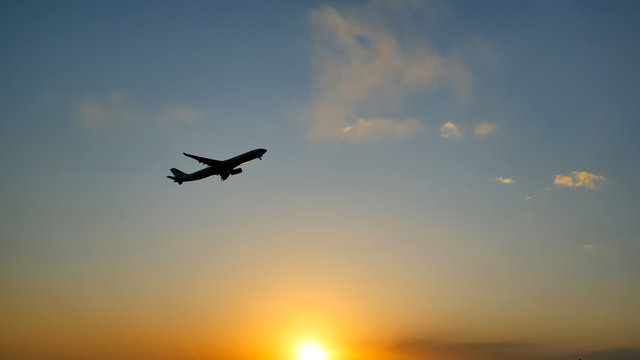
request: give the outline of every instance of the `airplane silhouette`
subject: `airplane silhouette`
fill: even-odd
[[[236,175],[241,173],[243,169],[235,167],[257,158],[262,160],[262,156],[268,151],[265,149],[256,149],[226,160],[221,161],[184,153],[185,156],[192,158],[203,164],[209,166],[205,168],[190,174],[187,174],[175,168],[170,169],[174,176],[167,176],[167,178],[172,179],[180,185],[184,182],[199,180],[214,175],[219,175],[222,181],[226,180],[231,175]]]

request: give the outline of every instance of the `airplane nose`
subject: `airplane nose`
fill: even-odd
[[[263,155],[268,151],[265,149],[261,149]]]

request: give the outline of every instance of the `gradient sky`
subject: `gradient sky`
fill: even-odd
[[[331,360],[390,359],[637,359],[640,355],[640,141],[640,3],[633,1],[564,1],[326,2],[322,1],[236,2],[19,2],[0,3],[0,156],[5,173],[0,180],[0,359],[294,359],[294,346],[303,339],[315,339],[331,352]],[[202,168],[182,151],[222,160],[262,146],[268,150],[263,160],[244,165],[242,174],[221,183],[217,177],[179,186],[165,178],[172,166],[189,173]]]

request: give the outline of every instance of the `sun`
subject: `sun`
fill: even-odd
[[[321,347],[316,341],[311,340],[300,343],[296,349],[296,360],[328,360],[329,356],[328,352]]]

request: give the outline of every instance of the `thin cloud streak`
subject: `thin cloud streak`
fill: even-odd
[[[200,111],[186,106],[174,105],[168,105],[161,109],[153,111],[143,111],[136,105],[132,97],[127,92],[121,91],[116,91],[102,97],[87,97],[73,103],[73,110],[76,116],[77,123],[82,127],[96,130],[113,127],[125,127],[134,126],[142,124],[161,123],[175,124],[186,123],[192,123],[200,121],[204,118],[204,113]]]
[[[394,350],[408,355],[412,355],[417,359],[428,358],[435,359],[461,360],[470,358],[480,360],[490,359],[495,360],[531,360],[539,358],[535,354],[536,346],[532,344],[511,341],[495,342],[448,343],[429,340],[412,340],[399,343],[394,346]]]
[[[552,352],[543,350],[540,345],[531,343],[511,341],[451,343],[418,339],[399,342],[391,347],[393,351],[411,359],[433,359],[462,360],[472,359],[479,360],[560,360],[579,358],[597,360],[631,360],[640,358],[640,349],[632,348],[624,348],[563,352]]]
[[[345,138],[355,141],[365,141],[374,142],[379,141],[385,138],[396,139],[400,139],[411,136],[420,131],[423,127],[422,123],[414,119],[406,119],[401,121],[393,119],[359,119],[354,126],[348,125],[342,129],[342,133]]]

